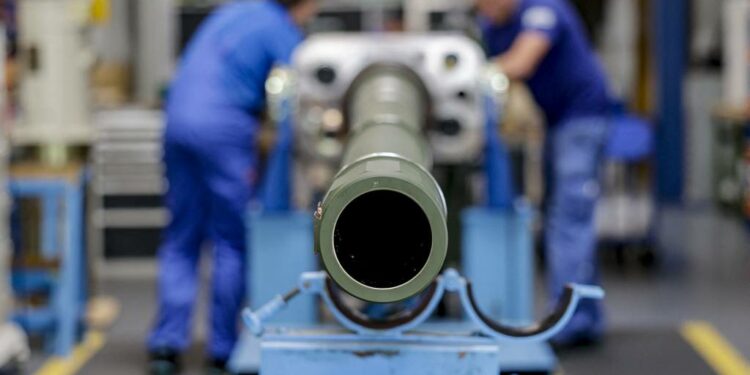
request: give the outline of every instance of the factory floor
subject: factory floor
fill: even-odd
[[[658,237],[664,251],[660,255],[659,267],[651,271],[645,270],[634,261],[624,265],[616,263],[612,254],[602,254],[603,275],[610,331],[605,341],[600,346],[560,351],[561,373],[574,374],[750,374],[750,276],[750,237],[743,224],[712,211],[701,209],[665,210],[659,219]],[[110,328],[103,332],[79,365],[81,374],[129,375],[143,373],[145,360],[144,341],[155,310],[154,263],[107,265],[105,273],[100,274],[99,293],[117,298],[121,306],[119,317]],[[188,374],[199,374],[202,362],[200,344],[204,336],[205,310],[201,303],[195,320],[197,341],[188,358]],[[42,374],[47,359],[36,354],[30,369]],[[543,306],[543,296],[539,296],[538,306]]]

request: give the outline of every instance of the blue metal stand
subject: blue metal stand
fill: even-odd
[[[377,322],[370,324],[348,311],[332,288],[332,283],[324,272],[306,273],[301,276],[293,292],[278,296],[256,311],[246,309],[242,317],[250,332],[262,338],[260,372],[265,375],[300,373],[313,374],[350,374],[356,372],[360,374],[430,374],[441,373],[495,375],[501,371],[499,343],[533,343],[547,340],[556,334],[567,324],[582,298],[603,298],[605,292],[597,287],[573,285],[567,289],[564,305],[541,324],[519,327],[506,326],[493,320],[478,310],[470,282],[453,270],[447,270],[429,289],[420,308],[407,313],[408,319],[401,319],[385,326]],[[299,294],[318,295],[344,330],[298,329],[266,327],[265,322],[287,306]],[[450,331],[450,325],[425,325],[446,293],[457,293],[470,324],[462,331]]]
[[[279,285],[290,285],[295,283],[301,273],[317,269],[317,263],[313,252],[307,250],[313,241],[312,216],[307,213],[298,212],[284,213],[263,213],[255,212],[250,214],[248,229],[250,245],[248,268],[248,300],[251,306],[260,306],[277,295]],[[294,309],[286,310],[274,318],[273,323],[286,324],[313,324],[317,322],[317,305],[313,297],[297,299]]]
[[[48,344],[55,355],[66,356],[70,354],[77,340],[82,315],[86,301],[85,262],[83,238],[83,201],[84,171],[80,170],[74,178],[62,178],[53,174],[49,177],[39,176],[11,176],[10,191],[14,198],[39,198],[42,204],[42,226],[41,234],[42,254],[45,259],[59,259],[60,267],[57,276],[46,272],[18,273],[14,274],[15,287],[37,284],[50,284],[50,306],[29,311],[17,311],[13,318],[28,331],[47,334],[49,339]],[[64,210],[62,222],[58,214],[60,206]],[[40,282],[25,283],[24,280],[35,280]]]
[[[372,375],[391,374],[426,375],[436,374],[457,374],[497,375],[501,372],[498,355],[499,347],[490,340],[468,336],[430,337],[410,336],[402,338],[385,340],[366,340],[354,335],[337,335],[334,330],[309,337],[295,336],[294,334],[273,336],[264,340],[262,349],[263,361],[261,375],[288,374],[326,375],[345,374]]]
[[[312,215],[308,213],[296,212],[250,212],[248,218],[247,226],[248,240],[248,260],[247,285],[249,306],[258,307],[275,297],[280,285],[293,285],[302,273],[317,269],[316,259],[309,245],[313,242]],[[228,366],[235,373],[258,373],[260,365],[260,348],[261,340],[248,332],[243,332]],[[302,296],[294,303],[294,308],[281,312],[271,321],[272,325],[289,327],[314,325],[318,320],[317,301],[311,296]]]
[[[466,210],[463,214],[463,243],[462,264],[464,273],[474,284],[473,291],[478,305],[486,314],[494,319],[513,326],[525,326],[533,322],[534,269],[533,262],[534,253],[532,231],[533,213],[531,208],[524,204],[519,203],[509,209],[477,207]],[[545,341],[532,343],[502,343],[498,354],[505,373],[552,373],[557,369],[558,361],[551,347]]]
[[[533,321],[533,284],[534,280],[532,224],[533,214],[530,207],[520,204],[516,207],[508,210],[485,208],[474,208],[466,210],[463,214],[463,247],[462,262],[464,274],[475,284],[474,291],[481,309],[494,318],[513,325],[525,325]]]
[[[533,214],[530,208],[520,203],[509,209],[478,207],[467,210],[463,215],[464,237],[463,270],[473,282],[477,304],[492,318],[514,326],[529,325],[533,320],[533,247],[531,227]],[[250,306],[258,308],[276,296],[280,285],[294,285],[300,274],[317,268],[313,252],[309,249],[312,233],[312,222],[310,213],[251,213],[248,224],[251,251],[248,253]],[[492,361],[499,361],[507,371],[550,373],[556,369],[557,361],[549,345],[543,342],[513,343],[493,343],[495,348],[500,348]],[[269,325],[272,332],[278,329],[293,331],[303,328],[317,327],[323,331],[327,328],[316,324],[317,304],[311,296],[303,295],[296,298],[291,307],[274,316]],[[236,373],[258,373],[261,368],[261,339],[250,332],[244,332],[230,363],[230,368]],[[436,332],[445,331],[461,334],[471,330],[471,322],[457,323],[429,323],[424,326]],[[480,346],[487,344],[480,341]]]

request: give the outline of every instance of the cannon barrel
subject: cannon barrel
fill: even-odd
[[[375,65],[363,71],[353,83],[348,93],[345,108],[349,133],[342,168],[336,176],[316,214],[316,249],[321,255],[325,269],[336,284],[353,296],[366,301],[381,303],[396,302],[418,294],[431,284],[441,271],[447,252],[446,206],[442,191],[429,171],[432,167],[431,152],[424,133],[429,115],[429,95],[418,75],[405,67],[397,65]]]

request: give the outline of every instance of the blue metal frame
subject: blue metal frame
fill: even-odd
[[[497,345],[487,338],[452,335],[427,337],[421,337],[417,335],[388,340],[365,340],[355,335],[336,335],[334,329],[317,333],[312,336],[305,336],[292,334],[265,338],[262,345],[263,362],[259,373],[265,375],[284,375],[291,374],[324,375],[350,374],[365,375],[398,374],[418,375],[451,374],[496,375],[501,373]]]
[[[309,245],[313,242],[312,229],[312,214],[297,212],[282,213],[250,212],[247,231],[249,244],[247,256],[247,285],[249,306],[258,307],[275,296],[280,285],[289,285],[295,283],[301,273],[318,269],[316,257]],[[314,324],[317,320],[317,306],[314,298],[302,298],[295,302],[295,308],[284,312],[274,319],[274,323],[282,324]]]
[[[533,329],[523,336],[510,336],[500,329],[489,326],[474,308],[470,298],[469,281],[450,268],[437,279],[436,290],[424,310],[412,320],[391,328],[379,330],[361,325],[351,320],[337,306],[326,288],[327,276],[325,272],[306,273],[301,275],[296,288],[299,293],[319,296],[337,321],[346,331],[335,330],[278,328],[266,327],[265,322],[284,309],[293,297],[278,296],[256,311],[245,309],[242,319],[253,334],[262,337],[260,370],[262,374],[270,375],[302,372],[312,374],[349,374],[355,371],[361,374],[424,374],[443,373],[496,375],[503,367],[500,344],[527,344],[545,341],[557,334],[568,323],[580,300],[586,298],[603,299],[604,293],[600,287],[572,285],[572,298],[561,315],[556,315],[551,325]],[[454,326],[447,324],[425,324],[447,292],[457,293],[470,324]],[[528,347],[516,347],[521,349],[513,354],[525,357]],[[544,356],[543,347],[532,347],[536,354]],[[413,333],[419,327],[419,333]]]
[[[9,191],[14,198],[39,198],[42,203],[42,229],[40,235],[43,256],[47,259],[60,258],[60,267],[57,277],[50,277],[56,285],[52,286],[50,306],[42,309],[29,311],[17,311],[14,319],[28,330],[46,333],[49,339],[48,346],[55,355],[66,356],[70,354],[77,340],[82,316],[86,301],[85,259],[83,237],[83,215],[85,172],[83,170],[75,180],[68,180],[56,177],[50,178],[37,177],[31,178],[10,178]],[[64,208],[63,221],[59,217],[59,206]],[[59,241],[59,234],[62,234],[62,242]]]
[[[526,204],[519,203],[514,207],[507,210],[478,207],[465,210],[462,215],[463,233],[462,269],[465,275],[475,284],[474,291],[478,303],[484,312],[496,319],[514,325],[525,325],[533,321],[534,291],[533,241],[532,224],[534,216],[532,209]]]

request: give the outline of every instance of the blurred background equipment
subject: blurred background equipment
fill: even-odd
[[[94,139],[91,158],[92,166],[91,195],[89,211],[91,215],[90,228],[91,245],[102,260],[124,258],[150,257],[155,255],[163,229],[168,221],[168,216],[162,202],[162,195],[166,188],[162,158],[162,136],[164,120],[161,112],[139,108],[100,111],[95,115],[96,133]]]
[[[10,231],[10,219],[11,199],[7,190],[8,180],[7,162],[8,154],[7,140],[3,137],[0,141],[0,373],[10,373],[24,361],[28,359],[29,355],[25,335],[16,325],[11,323],[14,305],[14,296],[11,284],[11,271],[12,245]],[[5,49],[0,47],[0,51]]]
[[[643,266],[651,267],[658,256],[654,237],[656,210],[653,193],[648,179],[644,177],[645,164],[653,157],[654,147],[653,126],[646,120],[637,116],[620,113],[613,116],[610,141],[604,151],[606,160],[603,169],[602,196],[597,204],[596,215],[596,224],[599,247],[613,249],[620,263],[624,262],[624,251],[628,250],[634,253]]]
[[[358,31],[381,32],[398,32],[405,31],[416,32],[439,31],[462,31],[472,34],[475,27],[473,18],[470,13],[471,7],[471,2],[466,0],[452,1],[436,0],[432,1],[418,0],[389,0],[385,1],[341,0],[322,0],[321,12],[316,19],[308,28],[311,32],[354,32]]]
[[[10,230],[11,198],[7,190],[8,178],[7,162],[9,157],[9,146],[6,138],[3,134],[0,138],[0,374],[20,374],[21,366],[28,360],[30,355],[26,335],[17,325],[11,322],[15,299],[11,284],[11,277],[12,243]],[[0,55],[5,55],[6,49],[5,39],[0,38]],[[5,92],[0,92],[0,108],[4,108],[6,104],[6,97]],[[5,87],[5,79],[4,75],[0,79],[0,86]],[[3,60],[0,64],[0,71],[4,71],[5,65]],[[5,32],[4,26],[0,22],[0,34]]]
[[[175,44],[177,32],[175,5],[173,0],[137,0],[136,5],[136,10],[134,19],[137,24],[135,28],[134,55],[135,67],[135,98],[137,102],[151,105],[158,104],[161,100],[171,79],[178,51]]]
[[[399,26],[402,12],[402,5],[400,0],[369,1],[347,0],[322,0],[321,5],[321,12],[308,27],[311,32],[345,32],[368,31],[374,32],[383,31],[394,31],[403,30],[403,26]],[[389,24],[392,29],[389,30]]]
[[[723,58],[725,65],[723,80],[724,90],[723,100],[729,107],[745,107],[750,93],[748,86],[750,76],[748,71],[747,50],[750,41],[747,30],[750,14],[750,4],[743,0],[728,0],[723,3],[723,20],[724,54]]]
[[[80,338],[80,333],[84,326],[83,318],[89,295],[89,285],[87,279],[87,257],[84,238],[84,170],[80,164],[68,164],[62,167],[53,167],[30,163],[13,165],[10,172],[10,192],[16,201],[36,202],[37,222],[27,219],[20,223],[24,232],[15,245],[18,249],[12,278],[14,290],[18,300],[13,319],[28,332],[44,337],[49,351],[57,355],[64,356],[71,354]]]
[[[469,12],[472,6],[472,2],[465,0],[454,1],[446,0],[406,0],[404,3],[404,10],[406,30],[414,32],[441,31],[470,31],[475,28],[474,21]]]
[[[6,129],[10,137],[12,163],[7,184],[14,203],[14,213],[11,225],[15,251],[11,279],[16,303],[12,312],[13,321],[35,338],[42,338],[47,351],[63,357],[72,353],[84,330],[83,316],[89,295],[86,251],[84,237],[85,166],[80,162],[92,135],[90,119],[92,111],[90,75],[96,59],[90,38],[93,26],[107,20],[107,4],[99,0],[95,2],[83,0],[30,0],[2,9],[18,23],[17,34],[11,32],[16,54],[10,54],[12,66],[19,66],[18,71],[7,70],[9,99],[3,110],[3,121],[8,115],[11,124]]]
[[[726,211],[740,215],[750,222],[750,127],[749,123],[750,109],[750,65],[747,60],[750,38],[747,28],[750,23],[750,3],[746,1],[730,0],[723,4],[723,18],[724,56],[725,68],[723,74],[723,89],[722,102],[714,108],[713,116],[714,128],[712,136],[713,142],[713,165],[714,197],[719,206]]]
[[[21,116],[13,128],[13,144],[34,144],[42,146],[42,157],[46,162],[59,165],[68,161],[67,146],[87,143],[91,135],[90,113],[91,109],[89,72],[95,60],[88,37],[89,15],[86,0],[32,0],[18,2],[19,56],[21,63],[20,98]]]

